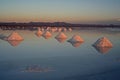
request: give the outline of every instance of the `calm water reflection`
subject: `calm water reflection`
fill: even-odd
[[[22,41],[8,41],[9,44],[14,47],[19,45]]]
[[[97,51],[103,54],[107,54],[108,52],[111,48],[109,47],[97,47],[93,46]]]
[[[37,29],[36,31],[22,30],[16,30],[24,39],[24,41],[4,41],[2,38],[9,35],[9,34],[14,31],[5,30],[5,31],[0,30],[0,64],[0,80],[104,80],[116,80],[120,79],[120,75],[119,77],[120,71],[120,60],[119,62],[120,56],[120,29],[114,29],[108,28],[104,29],[100,28],[96,29],[92,28],[87,29],[83,28],[73,28],[72,32],[70,31],[64,31],[65,35],[66,33],[67,39],[56,39],[55,36],[60,32],[52,32],[52,36],[47,37],[45,36],[36,36]],[[113,48],[97,48],[92,46],[97,39],[104,36],[106,36],[113,44]],[[68,40],[75,34],[79,35],[85,40],[84,43],[69,43]]]
[[[66,39],[64,38],[55,38],[58,42],[63,43],[64,43]]]

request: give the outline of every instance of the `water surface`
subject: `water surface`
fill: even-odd
[[[68,31],[64,32],[67,36],[67,39],[63,40],[59,40],[55,39],[55,36],[60,32],[54,32],[53,31],[52,36],[47,39],[43,37],[39,37],[35,35],[36,31],[22,30],[16,30],[24,39],[24,41],[5,41],[1,39],[0,40],[0,80],[112,80],[116,80],[120,79],[120,33],[120,29],[112,28],[73,28],[72,32]],[[96,40],[103,36],[107,37],[113,44],[113,48],[101,49],[96,48],[92,46]],[[67,42],[74,34],[78,34],[79,35],[83,38],[85,42],[84,43],[80,43],[72,44],[68,42]],[[0,30],[0,35],[3,36],[1,35],[7,36],[13,32],[12,30]]]

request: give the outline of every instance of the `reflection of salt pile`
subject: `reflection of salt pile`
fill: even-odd
[[[105,37],[103,37],[99,39],[94,43],[94,46],[99,47],[110,47],[111,48],[113,46],[111,42]]]
[[[94,46],[95,49],[99,52],[103,54],[105,54],[112,48],[108,47],[96,47]]]
[[[84,42],[84,41],[79,35],[75,35],[69,40],[67,41],[69,42],[73,42],[71,43],[78,42]]]
[[[42,32],[39,27],[38,30],[36,33],[36,34],[39,38],[42,34]]]
[[[43,34],[43,37],[46,39],[50,38],[52,35],[49,31],[45,31]]]
[[[77,48],[78,47],[83,43],[81,42],[75,42],[70,44],[74,45],[73,46]]]
[[[61,43],[64,43],[66,39],[67,38],[57,38],[55,39]]]
[[[63,32],[59,33],[55,38],[64,39],[68,38],[67,37]]]
[[[9,40],[7,41],[11,40],[20,41],[18,40],[23,40],[23,38],[16,32],[11,33],[9,36],[8,36],[6,40]]]
[[[14,47],[19,45],[22,41],[22,40],[17,41],[13,41],[9,40],[8,42],[12,45],[10,46],[14,46]]]

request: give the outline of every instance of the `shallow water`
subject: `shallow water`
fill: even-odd
[[[22,30],[16,30],[24,39],[24,41],[17,41],[19,42],[10,41],[8,42],[1,39],[0,40],[0,80],[112,80],[116,80],[120,79],[120,33],[120,29],[104,28],[74,28],[72,32],[68,31],[64,32],[67,36],[67,40],[59,40],[55,39],[55,36],[60,32],[56,32],[52,33],[52,37],[48,38],[50,39],[46,39],[43,37],[38,37],[35,35],[36,31]],[[96,49],[96,48],[92,46],[96,40],[103,36],[107,37],[113,44],[113,48],[107,49]],[[67,42],[74,34],[78,34],[79,35],[83,38],[85,42],[80,44],[81,43],[73,44]],[[2,35],[7,36],[13,32],[12,30],[0,30],[0,35]]]

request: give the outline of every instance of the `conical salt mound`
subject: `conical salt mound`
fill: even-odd
[[[38,27],[38,31],[42,30],[40,29],[42,28]]]
[[[39,38],[42,34],[42,31],[37,31],[36,34]]]
[[[53,35],[48,31],[47,31],[42,35],[45,37],[51,37]]]
[[[50,39],[52,37],[50,36],[42,36],[46,39]]]
[[[69,42],[73,42],[71,43],[78,42],[84,42],[84,41],[79,35],[75,35],[69,40],[67,41]]]
[[[112,47],[113,46],[111,42],[105,37],[103,37],[99,39],[94,43],[94,46],[99,47]]]
[[[17,40],[15,41],[23,40],[23,38],[16,32],[14,32],[10,34],[7,38],[7,40]]]
[[[66,32],[68,30],[65,28],[63,28],[63,31]]]
[[[38,31],[36,33],[37,36],[39,37],[43,34],[41,30],[39,28]]]
[[[58,34],[55,38],[66,39],[68,37],[62,32]]]
[[[68,28],[68,29],[71,33],[72,29],[72,28]]]
[[[44,28],[41,28],[41,31],[44,31]]]
[[[62,30],[62,28],[58,28],[58,32],[61,32]]]

